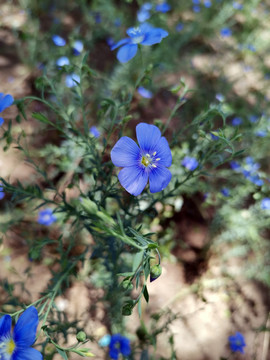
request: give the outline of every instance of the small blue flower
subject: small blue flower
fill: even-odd
[[[107,43],[111,50],[112,50],[112,47],[114,47],[115,43],[113,39],[114,38],[108,37],[106,40]]]
[[[192,8],[195,13],[199,13],[201,10],[200,6],[198,5],[194,5],[193,8]]]
[[[150,10],[152,9],[152,4],[150,3],[146,3],[144,4],[143,4],[137,13],[137,17],[138,21],[143,23],[144,22],[150,18],[151,16]]]
[[[157,4],[155,10],[156,8],[156,11],[160,12],[165,13],[171,10],[171,7],[168,3],[164,2],[163,3]]]
[[[149,99],[153,97],[153,93],[149,90],[148,90],[142,86],[139,86],[137,90],[138,92],[142,97],[147,98]]]
[[[256,123],[258,121],[259,117],[260,116],[253,115],[249,115],[248,118],[251,123]]]
[[[261,137],[266,137],[267,135],[267,131],[263,130],[258,130],[255,134],[256,136]]]
[[[248,49],[253,52],[256,52],[256,49],[254,45],[250,44],[247,45],[247,49]]]
[[[73,43],[72,47],[74,55],[78,56],[79,55],[80,55],[83,50],[84,46],[82,41],[78,40],[77,40]]]
[[[57,221],[57,219],[53,214],[53,210],[49,208],[42,210],[39,212],[38,223],[47,226],[49,226],[56,221]]]
[[[38,325],[38,313],[35,307],[31,306],[27,309],[26,309],[20,317],[15,326],[12,334],[11,335],[12,319],[10,315],[5,315],[0,318],[0,359],[7,360],[21,360],[23,359],[40,360],[44,359],[41,353],[35,349],[31,347],[35,341],[37,327]]]
[[[200,0],[192,0],[192,3],[195,5],[199,5],[200,4]]]
[[[89,131],[91,135],[92,135],[96,138],[98,138],[100,135],[100,133],[96,126],[92,126]]]
[[[242,118],[238,117],[234,117],[232,120],[232,125],[235,126],[240,126],[238,125],[242,124],[243,121]]]
[[[199,163],[198,162],[196,159],[196,158],[191,157],[187,156],[182,160],[182,165],[187,169],[191,171],[194,171],[197,167]]]
[[[66,81],[66,85],[69,89],[70,88],[74,87],[78,85],[79,82],[80,84],[80,79],[79,75],[75,74],[74,72],[73,74],[67,75],[66,78],[65,83]]]
[[[183,30],[184,26],[184,24],[180,23],[179,22],[176,26],[176,31],[179,32]]]
[[[224,95],[220,93],[216,94],[216,99],[221,102],[223,102],[225,99]]]
[[[270,198],[264,198],[263,200],[262,198],[261,205],[261,209],[264,210],[270,210]]]
[[[125,63],[132,59],[136,55],[138,48],[138,44],[149,46],[162,42],[161,41],[164,37],[168,36],[168,32],[160,28],[155,28],[148,23],[144,23],[139,26],[127,29],[126,33],[128,34],[129,38],[125,38],[121,40],[113,46],[112,45],[111,51],[121,46],[117,53],[117,58],[121,63]]]
[[[160,131],[156,126],[143,123],[141,123],[136,126],[136,132],[139,146],[130,138],[125,136],[119,139],[111,151],[111,158],[114,165],[119,167],[123,167],[118,176],[118,178],[122,186],[132,195],[137,196],[141,193],[149,180],[151,193],[155,193],[164,189],[169,183],[172,177],[171,172],[166,168],[171,166],[172,160],[172,155],[167,140],[162,136]]]
[[[53,35],[52,38],[52,40],[56,46],[62,47],[66,45],[66,43],[65,39],[64,39],[61,37],[57,35]]]
[[[57,59],[59,60],[56,61],[56,65],[60,68],[64,66],[69,65],[70,63],[69,59],[65,56],[63,56]]]
[[[243,9],[243,5],[239,3],[236,1],[234,1],[233,4],[233,8],[237,10],[242,10]]]
[[[120,354],[124,355],[122,356],[127,356],[131,354],[130,340],[120,334],[115,334],[111,336],[111,340],[109,346],[109,356],[114,360],[118,360]]]
[[[14,101],[13,97],[12,96],[8,94],[9,95],[4,95],[4,93],[0,93],[0,113],[10,106],[11,106]],[[1,116],[0,119],[0,125],[1,127],[4,122],[4,120]]]
[[[204,6],[208,8],[210,8],[212,6],[212,2],[209,0],[204,0]]]
[[[101,15],[99,12],[94,12],[94,17],[96,24],[100,24],[102,20]]]
[[[236,170],[241,168],[241,166],[238,162],[234,161],[232,161],[231,160],[230,165],[233,170]]]
[[[220,192],[222,192],[220,193],[226,197],[229,197],[230,195],[230,190],[229,189],[224,187],[225,188],[222,188]]]
[[[5,196],[5,194],[3,190],[3,185],[2,187],[0,183],[0,200],[2,200]]]
[[[232,34],[231,30],[228,28],[222,28],[220,32],[221,36],[224,37],[230,37]]]
[[[239,351],[242,353],[244,353],[244,349],[242,349],[246,346],[244,337],[241,333],[237,332],[236,333],[236,334],[231,336],[230,335],[228,339],[229,341],[230,349],[234,352]]]
[[[211,133],[210,133],[212,140],[218,140],[219,138],[220,137],[215,135]]]

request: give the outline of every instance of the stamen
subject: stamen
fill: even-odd
[[[156,151],[152,154],[155,156],[157,152]]]
[[[159,159],[161,158],[158,158],[154,160],[158,161],[161,160]]]

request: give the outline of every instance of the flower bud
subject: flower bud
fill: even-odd
[[[158,264],[153,266],[152,266],[150,270],[150,282],[151,282],[155,280],[161,275],[162,271],[162,269],[160,265]]]
[[[83,198],[81,200],[81,204],[83,208],[87,213],[91,215],[95,215],[98,211],[98,208],[96,203],[89,199]]]
[[[122,309],[122,315],[126,316],[130,316],[132,314],[133,306],[129,304],[125,304]]]
[[[84,331],[79,331],[76,336],[77,340],[80,342],[84,342],[86,339],[86,335]]]

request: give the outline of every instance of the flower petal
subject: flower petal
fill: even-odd
[[[16,346],[21,347],[25,347],[30,346],[34,343],[36,335],[36,332],[38,324],[38,313],[35,307],[31,306],[23,312],[15,326],[13,336]]]
[[[118,178],[121,184],[126,190],[126,191],[135,196],[138,196],[143,190],[147,183],[148,179],[148,175],[145,169],[141,168],[138,166],[129,166],[131,167],[126,167],[121,170],[118,176]]]
[[[137,53],[138,45],[136,44],[126,44],[119,49],[117,53],[117,58],[121,63],[125,63],[132,59],[136,54]]]
[[[0,117],[0,126],[2,126],[4,122],[4,119]]]
[[[42,354],[37,350],[32,348],[26,348],[20,349],[22,348],[16,348],[12,356],[12,360],[42,360],[43,358]]]
[[[169,183],[171,179],[172,175],[170,171],[163,166],[158,166],[157,168],[153,168],[149,174],[150,190],[151,194],[152,193],[158,192],[164,189]]]
[[[172,162],[172,156],[171,151],[169,147],[169,145],[165,137],[161,137],[161,138],[155,147],[155,151],[157,152],[156,157],[161,159],[158,162],[159,165],[162,165],[166,167],[170,167]]]
[[[151,31],[147,32],[144,39],[141,43],[143,45],[147,45],[149,46],[155,44],[160,43],[163,38],[168,36],[168,32],[160,28],[153,28]]]
[[[136,126],[136,133],[138,142],[142,150],[148,152],[152,152],[156,151],[156,146],[158,142],[159,142],[161,137],[161,133],[159,129],[154,125],[152,125],[144,123],[141,123]]]
[[[135,166],[138,164],[140,152],[138,145],[130,138],[125,136],[120,138],[111,151],[111,159],[114,165],[117,166],[122,167]]]
[[[0,341],[2,337],[9,337],[9,335],[11,331],[12,320],[10,315],[5,315],[0,318]]]
[[[121,46],[128,43],[129,41],[130,43],[130,39],[129,38],[125,38],[123,39],[122,39],[112,46],[111,45],[111,50],[114,50],[120,46]]]
[[[0,112],[4,111],[5,109],[11,105],[14,101],[13,97],[10,95],[9,94],[4,96],[4,94],[2,93],[0,93]]]

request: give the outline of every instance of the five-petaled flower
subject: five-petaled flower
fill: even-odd
[[[13,103],[14,101],[13,97],[10,95],[9,94],[5,95],[2,93],[0,93],[0,114],[3,111]],[[0,127],[4,122],[4,120],[1,116],[0,119]]]
[[[236,332],[236,334],[228,337],[230,347],[233,352],[240,351],[238,352],[244,353],[244,349],[243,349],[246,345],[244,337],[240,332]]]
[[[270,198],[264,198],[263,200],[262,198],[261,205],[261,209],[264,210],[270,210]]]
[[[35,307],[31,306],[23,312],[16,324],[14,328],[13,334],[11,334],[11,330],[12,320],[10,315],[4,315],[0,320],[0,360],[22,360],[26,359],[37,360],[42,360],[43,358],[41,353],[35,349],[31,348],[31,347],[35,341],[37,327],[38,325],[38,313]]]
[[[66,43],[65,39],[58,35],[53,35],[52,37],[52,41],[53,41],[55,45],[61,47],[66,45]]]
[[[195,160],[197,159],[192,157],[186,156],[182,161],[182,165],[187,169],[191,171],[194,171],[197,167],[199,164],[197,160]]]
[[[131,352],[130,344],[130,340],[120,334],[115,334],[111,336],[111,338],[109,346],[109,354],[111,358],[111,359],[118,360],[120,354],[122,354],[124,356],[128,356]]]
[[[39,212],[38,223],[42,225],[49,226],[56,221],[57,221],[57,219],[53,214],[53,210],[49,208],[42,210]]]
[[[150,187],[150,192],[153,193],[163,190],[169,183],[171,179],[171,172],[166,168],[171,166],[172,160],[172,155],[167,140],[162,136],[160,131],[156,126],[143,123],[139,123],[136,128],[136,132],[139,146],[130,138],[125,136],[119,139],[111,151],[111,158],[114,165],[123,168],[119,173],[118,178],[122,186],[131,194],[135,196],[141,194],[149,179]]]
[[[161,42],[162,39],[168,36],[168,32],[160,28],[156,28],[147,23],[144,23],[137,27],[128,28],[126,32],[129,38],[125,38],[121,40],[111,47],[111,50],[115,50],[117,48],[121,46],[117,53],[117,58],[121,63],[125,63],[132,59],[136,55],[138,48],[138,44],[150,46]]]

